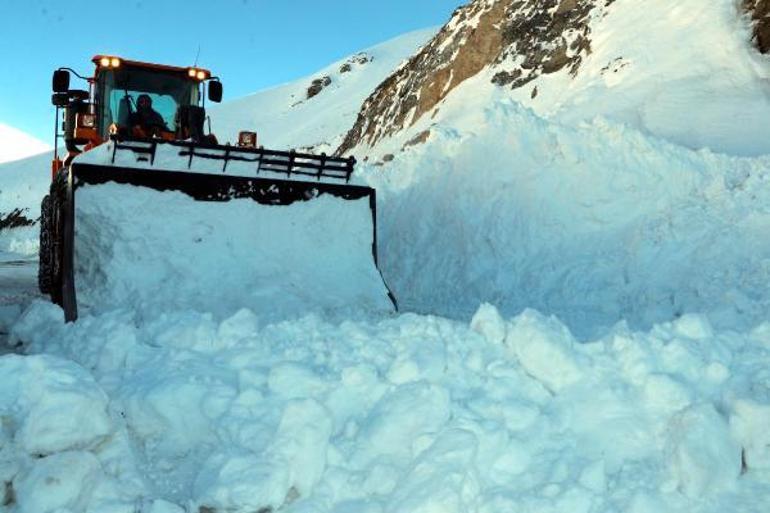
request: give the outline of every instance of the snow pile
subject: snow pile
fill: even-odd
[[[331,323],[312,315],[292,323],[264,324],[249,309],[217,322],[207,315],[167,311],[139,325],[126,313],[114,312],[63,326],[58,308],[38,302],[16,327],[15,335],[29,342],[28,351],[60,355],[93,370],[97,385],[84,379],[73,381],[85,396],[102,389],[111,397],[107,409],[122,426],[90,452],[89,472],[101,472],[115,494],[98,493],[98,500],[120,511],[209,511],[241,513],[263,511],[463,512],[536,511],[661,511],[680,512],[765,511],[770,504],[766,475],[770,465],[767,428],[770,412],[767,364],[770,354],[767,324],[747,333],[716,331],[703,316],[687,316],[640,334],[620,325],[599,340],[580,345],[561,322],[530,310],[507,320],[490,304],[481,307],[469,324],[412,314],[378,321]],[[18,510],[27,512],[37,498],[22,486],[27,475],[9,467],[4,477],[13,487]],[[5,451],[22,451],[24,437],[5,435]],[[10,368],[4,375],[10,392],[26,374]],[[39,360],[7,357],[6,366]],[[80,506],[96,511],[96,496]],[[71,421],[56,436],[66,440]],[[132,443],[123,443],[124,428]]]
[[[81,511],[93,502],[105,484],[103,464],[108,462],[106,447],[112,445],[107,439],[115,434],[115,426],[107,411],[108,399],[86,370],[72,362],[49,356],[35,356],[23,357],[11,355],[0,358],[0,373],[3,377],[3,386],[0,390],[0,477],[3,506],[19,506],[12,510],[21,513],[68,510]],[[105,454],[102,462],[95,452]]]
[[[51,150],[51,146],[17,129],[0,122],[0,163],[4,163],[19,160]]]
[[[312,310],[351,314],[356,309],[391,311],[393,306],[372,257],[373,225],[368,198],[347,201],[327,195],[286,206],[264,206],[246,198],[222,202],[198,202],[179,192],[158,192],[150,189],[109,183],[103,185],[82,187],[77,190],[75,233],[75,281],[81,313],[98,313],[117,308],[129,309],[141,317],[169,309],[189,309],[213,313],[219,317],[231,315],[241,307],[250,307],[261,316],[273,319],[283,319]]]
[[[425,120],[414,129],[430,131],[427,143],[407,148],[384,167],[366,167],[366,178],[379,192],[381,268],[404,309],[468,318],[480,302],[489,301],[511,316],[528,307],[557,315],[580,337],[593,336],[624,319],[641,330],[686,313],[706,313],[718,327],[748,329],[765,320],[770,301],[765,285],[770,279],[770,244],[765,236],[770,226],[769,158],[737,158],[685,149],[602,119],[572,127],[545,120],[500,94],[493,99],[473,97],[477,84],[469,80],[444,106],[444,122]]]

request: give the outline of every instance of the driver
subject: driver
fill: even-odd
[[[137,108],[136,112],[132,113],[130,120],[132,126],[139,126],[145,132],[149,134],[153,134],[160,130],[165,131],[169,130],[162,116],[152,108],[152,100],[150,96],[146,94],[140,94],[137,100]]]

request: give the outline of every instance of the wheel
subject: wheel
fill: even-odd
[[[66,202],[66,180],[67,174],[61,171],[55,179],[51,186],[50,199],[50,248],[50,295],[53,302],[62,306],[63,255],[64,245],[64,231],[63,226],[64,206]]]
[[[51,290],[51,260],[52,262],[51,245],[52,238],[51,229],[51,202],[50,195],[46,195],[42,201],[40,223],[38,283],[40,292],[44,294],[50,294]]]
[[[66,173],[60,172],[51,185],[49,194],[45,196],[41,204],[39,262],[38,283],[41,293],[50,295],[53,303],[62,304],[63,224],[63,208],[66,196]]]

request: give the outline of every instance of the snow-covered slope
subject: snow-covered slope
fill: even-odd
[[[404,60],[435,34],[435,29],[426,29],[401,36],[337,62],[308,77],[226,103],[220,107],[211,109],[212,127],[222,140],[236,141],[239,130],[253,130],[258,132],[259,144],[275,149],[310,148],[317,152],[325,151],[330,153],[340,144],[342,136],[352,125],[363,100]],[[254,69],[261,73],[270,73],[256,65]]]
[[[35,155],[46,152],[51,149],[51,146],[17,129],[0,122],[0,164],[7,162],[23,159]]]
[[[477,0],[456,12],[453,18],[425,48],[389,78],[368,98],[341,149],[380,157],[398,150],[412,132],[406,129],[422,118],[441,119],[442,102],[464,81],[481,75],[486,79],[476,81],[474,95],[491,95],[499,88],[543,116],[573,122],[602,116],[695,149],[705,148],[737,155],[757,155],[770,152],[770,143],[765,135],[770,128],[770,107],[768,59],[752,45],[751,12],[761,19],[767,7],[759,1],[755,11],[752,2],[684,0],[673,3],[666,0],[524,0]],[[393,135],[392,144],[381,144]]]

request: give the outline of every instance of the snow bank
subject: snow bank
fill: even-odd
[[[770,245],[764,235],[770,226],[768,175],[769,158],[737,158],[683,148],[602,119],[572,127],[546,120],[500,94],[493,98],[472,96],[477,85],[471,81],[459,87],[442,108],[445,121],[417,124],[412,131],[431,130],[426,143],[406,148],[385,166],[364,168],[367,180],[378,189],[381,236],[381,263],[386,278],[405,309],[468,318],[480,302],[492,302],[510,316],[530,307],[558,316],[581,338],[602,332],[623,319],[642,329],[687,313],[706,313],[716,326],[748,329],[765,320],[769,305],[765,284],[770,278],[766,255],[770,254]]]
[[[109,444],[108,439],[114,434],[115,426],[108,411],[108,398],[86,370],[72,362],[49,356],[28,356],[7,355],[0,358],[0,373],[3,377],[3,386],[0,390],[0,480],[5,495],[2,504],[20,513],[35,513],[68,510],[81,511],[94,500],[94,491],[106,477],[106,472],[94,451]]]
[[[52,155],[47,154],[7,163],[0,164],[0,217],[5,216],[17,209],[29,220],[37,221],[40,214],[40,204],[50,185],[50,168]],[[37,225],[21,228],[0,230],[0,251],[26,255],[37,255],[39,235]]]
[[[228,317],[243,307],[249,307],[262,318],[283,319],[310,311],[332,311],[339,315],[357,310],[391,311],[393,307],[372,257],[373,227],[368,198],[350,201],[328,196],[286,206],[265,206],[246,198],[224,202],[198,202],[178,192],[158,192],[151,189],[111,184],[78,188],[76,197],[75,280],[81,313],[101,313],[117,308],[129,309],[142,318],[161,311],[190,309],[212,313],[219,318]]]
[[[770,355],[765,328],[746,333],[716,331],[703,316],[690,316],[637,333],[620,325],[598,340],[578,345],[565,325],[531,310],[511,319],[489,304],[479,309],[469,324],[412,314],[376,321],[331,323],[313,315],[290,323],[260,324],[247,309],[222,322],[195,313],[159,314],[153,323],[136,324],[127,313],[111,312],[67,326],[51,322],[62,314],[52,305],[37,302],[16,327],[14,335],[27,342],[27,350],[63,356],[93,370],[98,386],[109,395],[109,408],[131,434],[131,443],[112,443],[108,452],[101,445],[80,456],[72,480],[97,474],[99,461],[114,487],[101,487],[100,504],[131,504],[135,511],[255,511],[478,512],[490,513],[524,508],[535,511],[670,511],[674,512],[765,511],[770,503],[766,425],[770,402],[765,367]],[[74,512],[95,509],[84,490],[68,503]],[[21,490],[38,479],[35,473],[16,477],[5,477]],[[209,333],[208,345],[185,344],[191,333]],[[42,357],[6,357],[5,367]],[[85,378],[73,384],[86,392],[96,387]],[[103,462],[122,462],[123,474]],[[141,485],[128,485],[137,474],[142,476]]]

